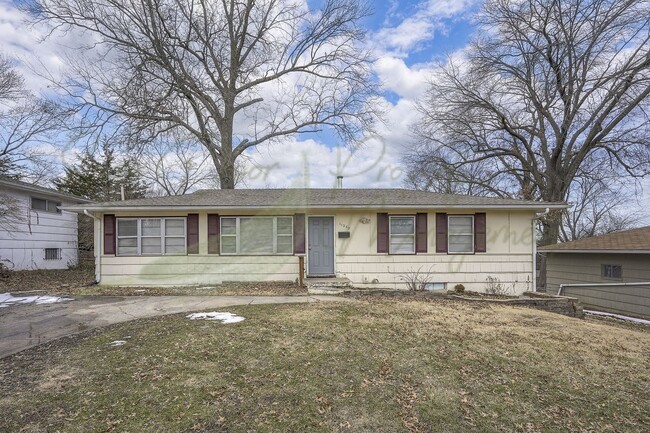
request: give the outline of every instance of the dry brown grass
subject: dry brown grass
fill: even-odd
[[[175,316],[127,323],[0,360],[0,417],[0,431],[24,431],[239,432],[431,432],[436,431],[467,432],[641,432],[650,424],[650,331],[642,327],[613,326],[604,321],[584,321],[535,310],[443,300],[394,302],[376,300],[347,304],[274,305],[238,307],[227,310],[247,317],[244,322],[228,325],[190,320]],[[108,342],[129,337],[127,345],[109,348]]]

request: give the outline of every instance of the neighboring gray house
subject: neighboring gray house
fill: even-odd
[[[60,206],[67,206],[90,202],[83,198],[27,183],[0,177],[0,263],[13,270],[62,269],[78,263],[78,246],[77,213],[62,210]]]
[[[563,286],[562,294],[578,297],[585,306],[589,308],[646,318],[650,318],[650,226],[541,247],[538,251],[546,255],[546,292],[555,294]]]

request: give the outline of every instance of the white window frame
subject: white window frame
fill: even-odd
[[[447,220],[447,254],[475,254],[475,226],[474,215],[470,214],[458,214],[456,215],[448,215]],[[449,238],[451,234],[449,229],[452,218],[467,218],[471,218],[471,251],[451,251],[450,246]],[[458,234],[453,235],[462,235],[466,236],[469,233],[462,233]]]
[[[118,217],[116,220],[116,256],[161,256],[165,255],[172,256],[178,256],[187,255],[187,217]],[[142,236],[142,220],[151,220],[153,219],[160,220],[161,228],[160,240],[161,252],[159,253],[142,253],[142,238],[156,238],[156,236]],[[183,220],[183,239],[184,248],[183,252],[169,253],[166,252],[165,238],[181,238],[181,236],[166,236],[166,220]],[[119,239],[136,238],[137,254],[120,254],[119,249]],[[136,221],[136,236],[119,236],[119,225],[121,221]]]
[[[416,215],[389,215],[389,235],[388,244],[389,254],[396,255],[411,255],[416,254],[416,239],[417,235],[416,222]],[[392,249],[392,239],[393,235],[392,230],[392,219],[404,219],[409,217],[413,222],[413,230],[412,237],[413,235],[412,251],[408,252],[394,252]],[[395,236],[411,236],[408,234],[395,234]]]
[[[293,216],[289,215],[257,216],[249,216],[243,215],[241,216],[220,216],[220,245],[222,245],[220,253],[222,255],[233,256],[239,255],[246,256],[254,256],[277,255],[286,256],[293,255],[293,239],[294,223]],[[242,253],[240,246],[240,222],[242,218],[245,219],[273,219],[272,243],[273,241],[272,252],[266,253]],[[288,218],[291,222],[291,229],[290,234],[278,234],[277,229],[277,222],[278,218]],[[292,247],[290,252],[277,252],[277,242],[278,236],[285,237],[290,237],[291,241],[290,243]],[[234,253],[230,252],[223,252],[223,237],[235,237],[235,243],[236,247]],[[223,219],[235,219],[236,222],[235,227],[235,234],[223,234]]]

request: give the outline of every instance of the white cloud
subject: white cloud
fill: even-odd
[[[380,58],[375,62],[374,69],[383,87],[387,90],[394,92],[399,96],[403,98],[416,99],[422,94],[431,75],[432,70],[430,65],[414,65],[410,67],[401,59],[389,56],[385,56]]]
[[[388,53],[394,56],[405,57],[411,52],[418,49],[421,43],[432,40],[436,31],[443,32],[447,29],[446,20],[463,16],[473,7],[477,0],[425,0],[420,3],[415,13],[403,19],[399,24],[392,26],[386,26],[376,32],[371,40],[380,53]]]

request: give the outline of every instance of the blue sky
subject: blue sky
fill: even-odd
[[[472,15],[480,5],[480,0],[416,0],[402,1],[390,0],[386,2],[375,1],[370,3],[374,13],[362,21],[368,32],[368,47],[374,52],[377,60],[373,68],[377,78],[384,87],[383,102],[386,114],[386,124],[378,128],[377,135],[356,150],[344,145],[331,135],[325,134],[292,137],[271,147],[261,146],[248,154],[245,166],[248,174],[247,187],[331,186],[337,174],[345,175],[345,186],[384,187],[401,187],[404,175],[400,162],[404,144],[409,140],[408,129],[416,116],[414,102],[426,89],[427,81],[435,61],[464,48],[473,29]],[[50,72],[62,67],[65,51],[76,45],[73,36],[52,37],[41,43],[43,29],[27,28],[23,22],[24,17],[11,0],[0,0],[0,50],[15,56],[27,63],[37,63]],[[52,145],[52,150],[65,163],[74,160],[75,154],[73,143],[62,144]],[[25,67],[21,67],[29,87],[35,92],[46,90],[48,84]],[[309,0],[312,5],[319,3]]]

